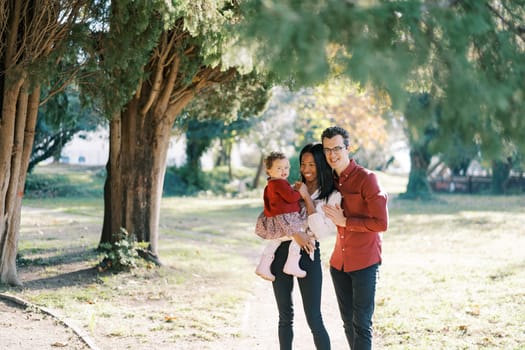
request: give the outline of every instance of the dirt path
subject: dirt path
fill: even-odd
[[[196,344],[191,350],[215,349],[232,350],[274,350],[279,348],[277,332],[278,315],[272,288],[271,282],[265,281],[254,275],[253,293],[246,302],[241,322],[240,337],[235,339],[227,339],[212,343],[206,343]],[[330,336],[332,349],[344,349],[348,348],[341,323],[333,289],[328,270],[324,266],[323,271],[323,283],[322,310],[324,322]],[[315,350],[311,333],[307,325],[297,283],[295,283],[294,290],[295,315],[294,338],[294,350]]]
[[[4,298],[0,298],[0,349],[11,350],[28,350],[65,349],[86,350],[91,349],[72,329],[59,322],[51,316],[34,309],[27,309],[15,303]]]

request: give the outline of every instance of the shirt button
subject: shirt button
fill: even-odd
[[[341,239],[344,239],[344,236],[340,236]]]
[[[342,248],[342,251],[345,251],[345,248]]]

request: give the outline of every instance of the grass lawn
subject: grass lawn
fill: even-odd
[[[169,349],[172,342],[211,341],[221,337],[236,337],[243,300],[249,295],[255,259],[263,245],[253,232],[256,217],[262,208],[262,198],[258,197],[245,199],[197,198],[163,198],[160,231],[160,253],[164,266],[160,268],[140,268],[127,273],[99,273],[91,269],[100,259],[95,250],[99,238],[102,221],[103,204],[101,199],[82,199],[24,200],[19,248],[20,256],[19,273],[26,282],[23,289],[0,286],[0,291],[14,294],[38,304],[56,309],[86,329],[102,348],[143,348]],[[508,197],[441,195],[431,202],[398,201],[395,194],[404,191],[405,178],[380,174],[381,180],[390,194],[390,228],[384,235],[384,260],[378,285],[375,327],[378,349],[525,349],[525,196]],[[334,238],[323,243],[323,261],[327,261]]]
[[[525,197],[501,197],[446,195],[431,203],[410,202],[393,200],[390,206],[391,229],[384,235],[384,263],[382,267],[377,300],[376,329],[382,345],[386,349],[525,349]]]

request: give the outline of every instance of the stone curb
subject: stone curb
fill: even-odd
[[[4,293],[0,293],[0,299],[8,300],[18,305],[26,308],[29,307],[34,308],[44,313],[49,315],[73,331],[90,349],[95,350],[101,350],[89,336],[86,332],[64,319],[59,316],[53,311],[47,308],[38,306],[22,299],[18,297]]]

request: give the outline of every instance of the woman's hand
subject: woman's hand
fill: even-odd
[[[314,202],[312,199],[307,187],[305,183],[298,181],[294,183],[294,189],[299,192],[302,197],[304,201],[307,212],[307,215],[310,215],[316,212],[316,210]]]
[[[293,238],[301,248],[305,250],[308,254],[310,254],[315,251],[315,246],[313,242],[309,236],[304,232],[298,232],[293,234]]]
[[[300,181],[296,181],[293,186],[295,190],[299,192],[303,198],[306,196],[310,196],[310,194],[308,192],[308,190],[306,184]]]
[[[324,209],[325,214],[336,226],[345,227],[346,225],[346,218],[344,214],[343,210],[338,203],[334,206],[328,205],[324,205],[323,209]]]

